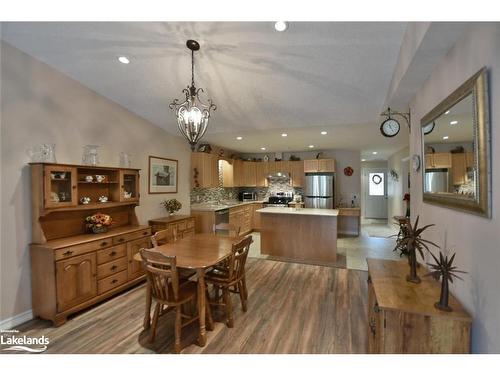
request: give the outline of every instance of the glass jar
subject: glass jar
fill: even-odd
[[[130,156],[128,153],[122,152],[119,154],[120,160],[119,158],[120,167],[129,168],[130,168],[131,164]]]
[[[85,145],[84,148],[82,159],[82,164],[95,166],[99,164],[98,147],[100,146],[96,145]]]

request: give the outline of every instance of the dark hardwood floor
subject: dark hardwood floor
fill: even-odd
[[[183,329],[183,353],[365,353],[367,344],[366,313],[367,295],[366,272],[344,269],[257,259],[248,259],[247,270],[247,283],[249,291],[248,312],[242,313],[238,297],[233,295],[235,326],[230,329],[222,322],[223,316],[220,311],[214,313],[216,323],[213,331],[208,332],[207,345],[202,348],[196,345],[197,323]],[[51,340],[46,353],[171,353],[173,349],[173,333],[174,313],[160,317],[155,343],[148,343],[149,331],[144,331],[142,327],[145,299],[145,288],[143,284],[72,318],[63,326],[54,329],[49,322],[36,319],[16,328],[22,332],[36,337],[44,334]]]

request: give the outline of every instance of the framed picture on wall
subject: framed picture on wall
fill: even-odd
[[[178,162],[177,160],[153,156],[149,156],[149,175],[148,179],[149,187],[149,194],[154,194],[177,193],[178,177]]]

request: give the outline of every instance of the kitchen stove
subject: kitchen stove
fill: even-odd
[[[275,193],[269,197],[268,202],[263,202],[264,206],[269,207],[288,207],[288,203],[293,201],[293,193],[291,192],[277,192]]]

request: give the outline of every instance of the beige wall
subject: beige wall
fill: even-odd
[[[404,215],[406,212],[406,203],[403,202],[403,194],[404,184],[407,183],[407,175],[403,176],[403,165],[402,158],[408,158],[409,154],[409,147],[405,147],[405,148],[391,155],[387,163],[387,167],[388,185],[387,189],[388,199],[388,214],[389,222],[392,222],[392,217],[398,215]],[[390,174],[391,170],[395,170],[398,175],[398,181],[392,179]],[[409,161],[405,161],[408,166]]]
[[[492,157],[492,180],[493,194],[492,220],[422,202],[422,171],[411,174],[411,211],[413,221],[418,213],[422,224],[436,223],[436,227],[428,230],[427,238],[457,253],[456,264],[459,268],[468,272],[463,281],[459,280],[451,285],[452,291],[473,316],[472,339],[473,352],[500,353],[500,298],[498,288],[500,284],[499,272],[500,266],[500,258],[499,235],[500,221],[498,213],[500,209],[500,160],[498,153],[500,142],[500,24],[485,23],[470,25],[448,54],[437,66],[429,78],[419,90],[410,104],[412,116],[412,129],[419,129],[420,119],[466,80],[485,65],[489,71],[489,81]],[[413,131],[410,137],[410,154],[421,154],[421,139],[419,131]]]
[[[146,223],[147,219],[164,215],[160,202],[166,198],[177,198],[183,205],[182,213],[189,213],[189,169],[190,151],[187,143],[180,138],[171,135],[113,102],[99,95],[66,76],[9,45],[2,42],[1,57],[1,95],[1,174],[2,178],[1,197],[2,208],[1,245],[1,321],[31,309],[29,242],[31,233],[30,222],[30,185],[27,149],[38,143],[55,143],[57,162],[80,164],[83,146],[87,144],[100,144],[101,165],[117,166],[119,162],[119,152],[124,151],[131,153],[132,167],[141,168],[141,205],[136,209],[141,223]],[[148,155],[162,156],[179,160],[179,179],[178,194],[149,195],[147,185]]]

